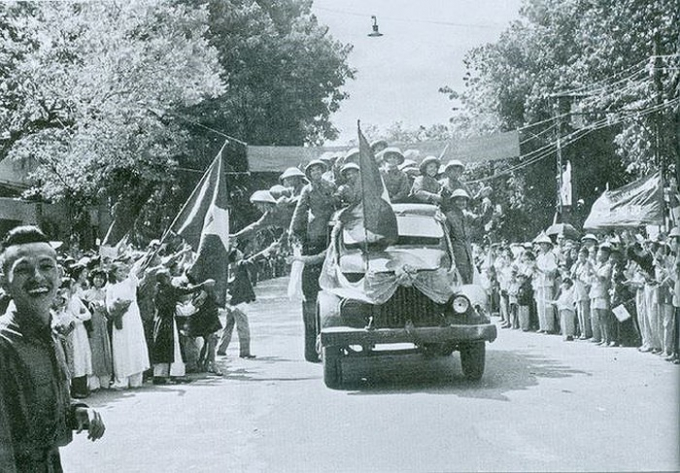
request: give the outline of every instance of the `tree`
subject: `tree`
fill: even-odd
[[[164,0],[139,1],[13,3],[0,3],[0,65],[0,97],[0,129],[7,131],[0,137],[0,157],[34,160],[37,164],[33,177],[36,183],[34,190],[44,198],[56,200],[67,199],[70,203],[83,206],[105,195],[119,199],[123,215],[130,215],[130,209],[142,205],[158,184],[170,182],[177,157],[186,149],[188,134],[177,122],[165,119],[166,114],[224,93],[217,52],[205,39],[208,14],[206,9],[175,4]]]
[[[520,13],[522,17],[505,31],[498,42],[474,49],[466,57],[465,90],[460,92],[444,88],[450,99],[460,101],[463,110],[452,119],[453,131],[472,133],[521,129],[523,161],[508,161],[506,165],[516,169],[515,173],[500,174],[514,176],[511,188],[518,183],[529,192],[523,199],[514,199],[512,204],[533,216],[535,222],[530,234],[541,229],[550,220],[556,196],[556,186],[546,186],[545,182],[554,182],[557,171],[554,154],[557,137],[562,136],[564,158],[572,161],[579,194],[589,205],[608,183],[615,188],[627,179],[625,172],[638,173],[647,171],[655,153],[662,157],[653,166],[668,165],[676,161],[676,153],[666,137],[675,135],[668,127],[678,122],[678,52],[680,24],[677,20],[678,10],[671,0],[638,1],[634,0],[593,2],[548,0],[525,0]],[[575,116],[580,118],[580,125],[568,121]],[[506,199],[518,194],[516,188]]]
[[[188,111],[201,124],[220,130],[250,144],[263,145],[301,145],[307,143],[319,144],[325,140],[337,138],[338,133],[330,121],[330,116],[348,95],[341,89],[345,82],[354,77],[354,72],[346,62],[352,46],[341,44],[328,34],[328,28],[319,24],[311,11],[311,0],[227,0],[189,0],[190,4],[206,5],[210,12],[207,36],[214,47],[218,50],[227,92]]]

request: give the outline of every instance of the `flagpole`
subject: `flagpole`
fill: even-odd
[[[364,250],[365,274],[368,274],[370,267],[370,257],[368,243],[368,232],[366,227],[365,210],[364,206],[365,206],[364,199],[363,195],[362,195],[361,204],[361,211],[363,215],[364,243],[363,248]],[[361,135],[360,120],[357,120],[358,139],[361,148]],[[364,194],[364,181],[361,182],[362,194]],[[361,175],[358,178],[363,179]]]
[[[208,168],[204,173],[201,179],[192,192],[189,198],[185,202],[180,211],[176,215],[173,221],[164,232],[159,243],[151,256],[140,269],[141,270],[146,269],[152,260],[153,261],[160,251],[162,246],[170,232],[170,230],[176,222],[196,193],[202,186],[208,175],[208,170],[210,170],[217,160],[222,158],[222,153],[229,142],[230,141],[226,139],[216,157]]]
[[[448,141],[445,146],[443,150],[441,152],[438,159],[441,160],[448,149],[450,144],[450,141]]]

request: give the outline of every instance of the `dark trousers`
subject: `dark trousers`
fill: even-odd
[[[58,447],[55,446],[44,450],[35,450],[16,457],[16,467],[18,472],[32,472],[49,473],[62,473],[63,471]]]
[[[674,314],[674,320],[675,324],[674,329],[674,339],[673,343],[674,349],[673,351],[676,358],[680,356],[680,307],[675,307]]]

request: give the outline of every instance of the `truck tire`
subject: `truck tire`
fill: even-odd
[[[317,334],[317,325],[316,302],[303,302],[303,313],[304,335],[305,342],[304,351],[306,361],[316,363],[320,361],[316,346]]]
[[[323,354],[322,358],[323,362],[323,368],[324,382],[327,387],[333,389],[337,389],[341,387],[342,383],[342,369],[341,364],[342,352],[339,347],[329,346],[331,347],[322,347]]]
[[[460,352],[461,364],[464,375],[468,380],[475,381],[480,380],[484,372],[485,364],[485,342],[482,341],[465,344],[460,347]]]

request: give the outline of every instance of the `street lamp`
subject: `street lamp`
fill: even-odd
[[[383,36],[383,34],[379,32],[379,28],[377,23],[377,19],[375,15],[372,15],[371,17],[373,21],[372,30],[373,31],[367,35],[370,37],[378,37]]]

